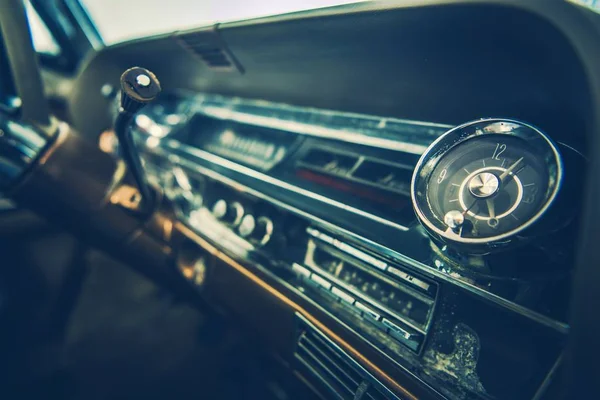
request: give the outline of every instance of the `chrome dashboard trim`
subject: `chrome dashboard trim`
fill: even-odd
[[[299,122],[287,121],[269,117],[261,116],[213,107],[200,108],[202,113],[213,118],[224,120],[228,120],[251,125],[270,128],[304,135],[340,141],[367,146],[388,149],[418,155],[422,154],[427,148],[427,146],[402,142],[386,139],[366,136],[359,133],[323,127]]]
[[[285,182],[223,158],[207,152],[181,143],[172,139],[164,141],[166,148],[173,151],[183,153],[190,156],[196,157],[220,166],[243,174],[259,180],[279,187],[295,193],[327,204],[335,207],[375,221],[382,224],[404,231],[408,231],[408,228],[404,226],[375,215],[350,206]]]
[[[468,292],[478,296],[492,303],[516,313],[535,322],[552,329],[561,334],[568,334],[571,328],[568,324],[558,321],[482,289],[413,259],[355,233],[345,229],[297,208],[280,201],[242,184],[231,178],[178,156],[174,157],[162,148],[158,147],[148,150],[179,163],[189,169],[206,176],[235,189],[259,198],[296,215],[303,217],[325,229],[342,236],[349,237],[365,246],[389,258],[395,259],[399,263],[404,264],[422,273],[426,276],[439,279],[445,282],[450,283]]]
[[[309,108],[257,100],[238,98],[230,98],[217,95],[203,94],[189,96],[191,103],[191,111],[211,118],[284,131],[302,135],[403,152],[420,156],[427,148],[427,144],[417,144],[404,141],[400,138],[386,138],[370,135],[366,132],[393,131],[390,127],[395,124],[426,128],[431,128],[426,134],[437,137],[446,131],[452,129],[453,125],[385,117],[381,117],[352,113]],[[308,117],[318,116],[322,120],[314,121]],[[360,132],[361,123],[365,132]],[[249,110],[241,111],[241,107]],[[335,117],[336,123],[331,122]]]
[[[410,275],[403,271],[399,270],[393,266],[356,248],[338,240],[313,228],[308,227],[306,232],[315,239],[330,245],[342,252],[370,265],[377,268],[382,271],[391,273],[396,278],[400,278],[407,284],[426,291],[427,293],[430,289],[431,285],[418,278]]]

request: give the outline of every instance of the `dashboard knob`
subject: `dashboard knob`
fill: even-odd
[[[221,198],[213,205],[212,212],[215,217],[224,223],[230,224],[236,226],[240,223],[244,214],[244,209],[242,205],[237,202],[229,203]]]
[[[256,219],[252,214],[247,214],[242,219],[238,228],[238,231],[241,237],[258,244],[263,245],[267,244],[271,237],[273,232],[273,222],[268,218],[263,216]]]

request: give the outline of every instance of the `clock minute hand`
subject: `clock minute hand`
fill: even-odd
[[[524,158],[522,157],[517,160],[502,173],[499,177],[500,182],[503,183],[504,181],[507,177],[510,174],[520,165]]]

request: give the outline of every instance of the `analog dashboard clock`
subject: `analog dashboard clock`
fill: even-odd
[[[417,164],[412,178],[411,193],[414,208],[421,223],[437,241],[473,254],[485,253],[507,246],[527,237],[531,227],[543,216],[555,199],[560,188],[563,174],[561,157],[556,146],[544,133],[532,126],[522,122],[504,119],[482,119],[459,126],[445,133],[429,146]]]

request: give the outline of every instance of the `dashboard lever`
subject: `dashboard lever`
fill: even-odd
[[[153,101],[161,91],[160,83],[154,74],[148,70],[140,67],[134,67],[126,70],[120,77],[121,91],[121,102],[119,112],[115,121],[114,130],[119,142],[121,154],[133,176],[141,197],[137,203],[136,210],[142,212],[148,212],[152,209],[155,199],[147,181],[145,172],[143,168],[140,156],[136,148],[131,132],[131,125],[134,115],[147,104]]]

